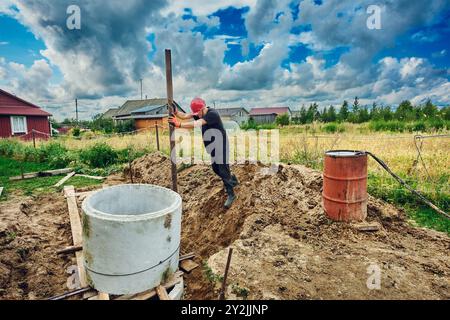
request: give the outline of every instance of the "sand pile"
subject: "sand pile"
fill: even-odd
[[[206,268],[222,275],[228,246],[232,245],[235,249],[230,276],[229,291],[239,297],[275,299],[386,298],[425,298],[448,299],[450,294],[448,250],[450,246],[450,238],[442,233],[410,226],[403,213],[382,201],[370,197],[367,221],[380,223],[381,229],[376,232],[362,232],[347,224],[333,222],[325,217],[321,204],[322,173],[300,166],[284,165],[273,175],[262,174],[263,166],[246,164],[233,166],[232,170],[241,182],[236,191],[238,199],[228,211],[223,208],[225,197],[222,183],[208,166],[195,165],[179,172],[178,177],[179,191],[183,199],[182,248],[184,252],[193,251],[200,255],[199,262],[208,260],[208,266],[198,270],[192,277],[188,291],[191,298],[215,298],[215,293],[210,292],[218,285],[205,278]],[[133,175],[138,182],[155,184],[170,187],[170,160],[162,154],[151,154],[136,160],[132,166]],[[381,290],[368,290],[366,283],[369,276],[367,271],[370,264],[376,264],[381,269]]]
[[[347,224],[332,222],[326,218],[321,207],[321,194],[322,180],[319,172],[300,166],[282,165],[274,175],[263,174],[260,165],[246,164],[232,167],[241,183],[236,189],[238,199],[228,211],[223,208],[225,197],[222,183],[208,166],[195,165],[180,171],[178,175],[179,191],[183,199],[182,254],[192,251],[197,254],[196,261],[202,265],[186,277],[188,299],[217,299],[218,278],[223,272],[228,247],[233,246],[234,252],[228,282],[229,297],[256,299],[384,299],[390,298],[409,299],[413,298],[450,299],[450,260],[448,256],[450,240],[446,234],[411,226],[401,211],[375,198],[369,198],[368,221],[378,222],[381,227],[377,232],[362,232]],[[66,284],[69,276],[66,270],[75,263],[74,255],[60,257],[54,252],[72,243],[66,200],[62,194],[51,194],[30,198],[19,197],[0,203],[0,299],[34,299],[45,298],[68,291]],[[134,181],[170,187],[170,160],[159,152],[134,160],[131,169]],[[367,289],[368,267],[375,264],[381,273],[381,290]],[[123,175],[113,175],[106,180],[105,185],[128,183],[130,171],[126,170]]]

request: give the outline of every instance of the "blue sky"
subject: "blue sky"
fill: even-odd
[[[48,108],[57,118],[72,117],[72,101],[78,97],[85,118],[140,97],[138,79],[144,79],[144,95],[151,97],[165,97],[163,56],[165,47],[173,50],[175,98],[185,105],[195,96],[201,96],[219,106],[260,106],[287,105],[294,109],[314,101],[323,107],[332,104],[339,106],[343,100],[359,96],[362,102],[369,104],[373,102],[395,105],[407,98],[419,104],[429,98],[438,105],[450,105],[450,4],[446,1],[379,1],[381,30],[368,29],[366,23],[370,15],[366,11],[372,1],[289,1],[255,0],[206,2],[198,0],[180,2],[163,0],[152,1],[151,5],[142,0],[131,0],[125,9],[118,0],[93,3],[87,0],[50,2],[42,0],[5,0],[0,6],[0,87]],[[81,30],[68,30],[66,26],[66,10],[69,4],[77,4],[81,11]]]

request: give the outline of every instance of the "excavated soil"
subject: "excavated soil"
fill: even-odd
[[[229,246],[234,249],[228,281],[228,298],[274,299],[450,299],[450,261],[448,254],[450,239],[446,234],[411,226],[402,212],[379,200],[369,197],[368,222],[378,222],[381,230],[374,232],[363,232],[348,224],[333,222],[326,218],[321,206],[321,192],[322,180],[319,172],[300,166],[282,165],[274,175],[263,174],[261,165],[245,164],[232,167],[241,184],[236,189],[238,199],[228,211],[224,209],[225,194],[222,183],[208,166],[195,165],[178,172],[179,192],[183,197],[182,253],[195,252],[199,267],[186,276],[186,299],[217,299],[220,276],[223,272]],[[57,256],[55,251],[72,243],[66,200],[62,194],[54,194],[31,198],[19,198],[0,203],[0,299],[41,299],[67,291],[68,268],[76,263],[73,255]],[[170,160],[162,154],[156,153],[135,160],[132,165],[133,182],[148,183],[171,187]],[[381,277],[380,290],[367,288],[368,268],[375,265],[379,269]],[[123,175],[109,176],[104,185],[113,185],[130,181],[130,173],[127,169]]]
[[[178,190],[183,199],[182,250],[186,252],[193,251],[198,255],[197,262],[202,265],[187,277],[187,298],[194,299],[217,298],[218,276],[223,274],[229,245],[234,249],[228,281],[229,298],[273,299],[450,299],[450,261],[448,254],[450,239],[446,234],[411,226],[402,211],[370,196],[367,222],[378,222],[381,230],[374,232],[363,232],[348,224],[334,222],[326,218],[321,205],[322,173],[300,166],[284,165],[273,175],[264,174],[265,166],[245,164],[233,166],[232,170],[241,182],[236,191],[238,199],[228,211],[224,209],[225,194],[222,183],[209,167],[196,165],[183,170],[178,175]],[[134,161],[131,168],[135,181],[170,187],[170,160],[162,154],[151,154]],[[381,278],[380,289],[369,290],[366,283],[373,270],[373,264],[380,272]]]
[[[58,292],[62,293],[67,290],[66,282],[69,275],[65,272],[69,266],[76,264],[75,260],[71,261],[70,256],[58,257],[55,251],[71,244],[71,235],[69,218],[65,198],[60,195],[48,195],[35,198],[14,198],[0,204],[0,299],[42,299],[47,298]]]

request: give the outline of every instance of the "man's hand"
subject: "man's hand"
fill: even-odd
[[[169,124],[175,127],[180,128],[181,128],[181,122],[175,117],[171,115],[172,116],[169,116],[168,120]]]

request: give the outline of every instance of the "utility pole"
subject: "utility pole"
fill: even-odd
[[[143,80],[141,77],[140,82],[141,97],[141,100],[143,100]]]
[[[78,106],[77,99],[75,99],[76,114],[76,119],[77,125],[79,121],[78,114]]]
[[[172,71],[171,56],[171,50],[166,48],[165,53],[166,79],[168,107],[169,114],[174,114],[173,93]],[[171,166],[172,186],[173,191],[177,192],[177,174],[176,157],[175,134],[175,130],[173,126],[169,125],[170,149]]]

